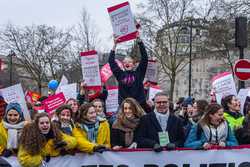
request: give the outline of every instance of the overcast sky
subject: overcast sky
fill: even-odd
[[[0,24],[3,25],[9,22],[15,25],[20,25],[22,26],[36,24],[41,24],[54,25],[61,28],[66,28],[76,24],[79,20],[82,7],[85,7],[92,17],[99,30],[102,39],[101,48],[103,49],[111,47],[112,43],[109,38],[112,34],[112,29],[107,10],[108,7],[118,4],[122,2],[129,1],[132,7],[132,11],[136,11],[136,6],[141,0],[0,0],[0,4],[1,8],[0,13]]]

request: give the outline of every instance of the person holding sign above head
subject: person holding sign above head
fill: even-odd
[[[209,104],[204,115],[201,119],[197,125],[193,125],[192,129],[191,129],[185,142],[184,146],[188,148],[199,149],[207,149],[215,147],[236,146],[238,145],[238,143],[234,135],[234,134],[226,120],[224,120],[223,111],[223,107],[218,104]]]
[[[97,116],[97,114],[94,105],[90,103],[86,103],[88,104],[83,104],[80,108],[80,112],[79,116],[78,121],[76,124],[76,128],[73,129],[73,136],[77,139],[77,143],[78,143],[77,149],[83,152],[90,153],[97,152],[101,153],[106,150],[110,148],[110,131],[108,122],[104,119],[99,120]]]
[[[6,108],[4,117],[0,125],[0,154],[5,157],[8,157],[12,155],[17,153],[18,148],[19,138],[21,134],[21,132],[25,124],[25,121],[21,107],[19,103],[9,103]]]
[[[71,150],[75,148],[77,143],[75,138],[62,133],[54,123],[52,123],[47,113],[43,112],[44,113],[38,113],[35,118],[33,122],[26,125],[23,130],[22,134],[20,138],[20,146],[18,152],[18,159],[20,164],[24,167],[39,167],[45,164],[49,161],[51,156],[58,156],[67,154]]]
[[[242,126],[243,120],[244,120],[244,116],[240,113],[240,103],[238,99],[233,95],[229,95],[223,98],[222,97],[221,103],[224,109],[224,115],[225,119],[229,122],[230,127],[234,130]]]
[[[138,129],[138,134],[136,138],[136,142],[137,142],[139,148],[153,148],[155,152],[159,152],[163,150],[163,148],[166,148],[170,150],[175,148],[176,147],[182,147],[184,142],[184,132],[182,120],[173,114],[169,111],[169,99],[167,94],[163,92],[160,92],[155,95],[154,99],[155,107],[154,112],[151,112],[146,115],[145,115],[141,117]]]
[[[120,68],[115,60],[115,52],[116,46],[119,41],[119,38],[114,37],[114,44],[113,48],[110,53],[109,60],[109,64],[114,75],[118,82],[119,88],[118,96],[118,100],[119,106],[125,98],[130,97],[131,97],[137,100],[144,109],[147,109],[146,96],[144,91],[143,80],[144,80],[148,62],[148,58],[147,53],[145,47],[143,43],[139,37],[139,33],[137,33],[137,40],[140,50],[141,55],[141,59],[139,64],[137,68],[135,69],[136,66],[135,61],[132,57],[126,56],[123,60],[124,71]],[[149,112],[151,111],[147,111],[145,112]]]
[[[131,98],[126,98],[122,103],[119,111],[116,120],[112,126],[112,131],[111,140],[112,148],[116,150],[116,149],[125,148],[136,148],[137,146],[135,139],[137,134],[136,129],[138,127],[140,118],[144,115],[145,115],[143,110],[142,108],[135,99]]]

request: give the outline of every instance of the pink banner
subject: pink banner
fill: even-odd
[[[49,96],[48,98],[43,101],[42,102],[43,106],[44,105],[46,112],[48,112],[50,115],[51,113],[52,112],[60,106],[66,102],[66,100],[63,93],[62,92],[54,95]]]
[[[101,77],[101,81],[104,83],[107,82],[107,81],[113,74],[110,68],[110,66],[108,63],[104,65],[101,69],[100,73]],[[116,62],[121,69],[123,69],[123,67],[122,63],[118,60],[116,60]]]

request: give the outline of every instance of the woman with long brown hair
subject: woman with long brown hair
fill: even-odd
[[[198,123],[198,125],[193,125],[193,126],[188,136],[184,145],[185,147],[197,149],[201,148],[206,149],[208,149],[214,146],[219,146],[223,147],[228,146],[233,146],[238,145],[238,143],[228,123],[224,118],[223,113],[223,109],[221,105],[217,104],[209,104],[204,115]]]
[[[88,104],[83,104],[80,108],[79,118],[77,119],[78,121],[76,124],[76,128],[74,128],[72,133],[73,135],[77,140],[78,146],[77,144],[77,149],[83,152],[90,153],[96,152],[100,152],[100,153],[110,148],[110,132],[109,125],[107,121],[107,120],[102,119],[98,119],[96,111],[94,105],[90,103],[86,103]]]
[[[44,163],[48,162],[51,156],[58,156],[64,154],[69,150],[74,149],[77,143],[75,138],[62,133],[55,124],[51,123],[51,121],[47,113],[38,113],[35,117],[34,121],[24,127],[20,140],[20,145],[18,153],[18,159],[20,163],[23,167],[37,167]]]
[[[140,118],[144,115],[144,111],[142,108],[135,99],[131,98],[126,98],[122,103],[120,107],[120,109],[117,116],[117,119],[112,126],[111,144],[113,149],[118,149],[126,147],[133,148],[137,147],[136,146],[136,142],[135,144],[134,139],[136,135],[136,129],[139,123]]]

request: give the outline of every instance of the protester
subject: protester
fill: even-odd
[[[28,124],[24,127],[23,132],[20,138],[20,145],[18,153],[18,159],[20,164],[24,167],[38,167],[45,163],[49,161],[51,157],[68,154],[67,153],[71,150],[75,148],[77,143],[75,138],[67,135],[61,132],[54,123],[52,123],[47,113],[43,112],[44,113],[38,113],[35,118],[33,122]]]
[[[3,96],[0,96],[0,119],[1,121],[4,115],[5,111],[5,110],[7,106],[7,104],[4,99]]]
[[[25,124],[25,121],[21,107],[19,103],[9,103],[6,108],[5,114],[3,119],[0,125],[0,152],[2,156],[7,157],[12,156],[10,155],[16,154],[18,149],[19,137],[23,128]]]
[[[221,102],[222,105],[224,109],[224,115],[225,119],[229,122],[229,124],[232,129],[233,130],[238,128],[242,126],[242,123],[244,119],[244,117],[240,112],[240,104],[237,99],[234,95],[231,95],[224,97]]]
[[[235,132],[236,137],[240,145],[241,144],[250,144],[250,103],[249,103],[245,106],[246,110],[245,108],[246,112],[246,116],[242,124],[242,127],[238,128]]]
[[[78,122],[76,125],[76,128],[73,129],[73,135],[77,140],[78,144],[77,148],[81,151],[88,153],[99,152],[101,153],[109,148],[110,148],[110,131],[108,122],[105,120],[100,120],[98,119],[96,111],[94,107],[91,103],[83,104],[80,108],[80,112]]]
[[[184,138],[184,134],[182,120],[169,112],[169,100],[167,94],[163,92],[161,92],[156,94],[154,98],[155,108],[154,112],[149,113],[141,118],[138,129],[138,136],[136,139],[139,148],[152,148],[157,152],[162,151],[165,146],[168,149],[173,149],[176,147],[182,147],[185,139]]]
[[[115,37],[114,41],[114,45],[113,48],[110,53],[109,59],[109,63],[112,71],[114,75],[118,82],[118,100],[119,106],[125,98],[130,97],[136,99],[145,110],[149,108],[147,105],[146,100],[146,96],[144,90],[143,82],[145,75],[147,67],[148,62],[148,58],[146,50],[143,43],[140,39],[138,34],[137,38],[137,42],[139,46],[141,55],[141,60],[136,70],[134,70],[136,66],[135,61],[132,57],[126,56],[123,60],[124,71],[119,67],[115,60],[115,52],[116,46],[119,41]],[[148,112],[150,111],[145,111]]]
[[[106,101],[108,94],[108,92],[105,85],[102,86],[100,90],[89,89],[84,81],[82,81],[80,85],[80,91],[78,95],[77,96],[78,103],[81,105],[88,102],[92,102],[95,99],[100,99],[104,102]]]
[[[79,112],[78,113],[79,108],[79,104],[76,99],[72,98],[71,98],[67,100],[66,103],[66,104],[70,106],[72,110],[72,118],[75,122],[75,118],[76,119]]]
[[[105,108],[104,102],[100,99],[94,99],[92,102],[92,103],[95,108],[97,116],[99,119],[100,121],[100,119],[104,119],[105,120],[106,119]]]
[[[197,124],[198,122],[202,117],[205,111],[207,106],[208,106],[208,102],[205,100],[199,100],[195,101],[192,107],[192,110],[190,115],[189,113],[188,120],[186,120],[186,123],[184,127],[185,137],[186,135],[186,138],[189,133],[192,127],[192,125]]]
[[[247,96],[245,102],[243,106],[243,111],[244,115],[248,115],[250,110],[250,108],[247,106],[250,106],[250,96]]]
[[[193,126],[185,142],[184,146],[189,148],[198,149],[202,148],[205,149],[213,148],[215,146],[225,147],[226,146],[234,146],[238,145],[238,143],[233,133],[233,132],[228,124],[224,119],[223,114],[223,107],[218,104],[209,104],[207,108],[205,115],[201,119],[197,125],[193,125]]]
[[[131,98],[126,98],[122,103],[118,112],[117,119],[112,126],[112,131],[111,140],[112,148],[116,150],[117,149],[129,147],[127,148],[136,148],[137,146],[135,139],[136,133],[136,129],[138,126],[140,118],[144,115],[144,112],[142,108],[135,99]]]
[[[183,97],[179,97],[177,101],[174,106],[174,112],[177,114],[181,111],[183,102],[184,102],[185,98]]]
[[[55,112],[58,118],[58,121],[54,121],[59,124],[59,129],[64,133],[68,135],[72,136],[72,131],[74,127],[74,123],[72,119],[73,113],[72,108],[68,105],[63,105],[58,108],[57,108]]]

